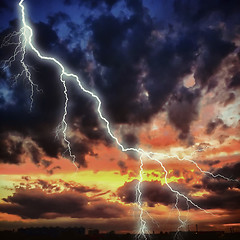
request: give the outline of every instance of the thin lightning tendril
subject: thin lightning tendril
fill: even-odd
[[[37,84],[32,81],[31,74],[29,70],[29,66],[24,62],[26,54],[26,50],[29,45],[31,51],[35,53],[41,60],[46,60],[55,63],[60,68],[61,72],[59,77],[64,89],[63,93],[65,94],[64,112],[62,119],[56,131],[56,136],[60,133],[62,134],[66,147],[68,153],[73,163],[77,169],[76,161],[76,157],[73,153],[71,147],[71,143],[67,136],[68,125],[66,119],[68,112],[68,89],[66,85],[66,80],[63,78],[71,78],[75,80],[81,90],[88,95],[95,99],[97,108],[97,112],[99,117],[105,125],[108,134],[114,141],[121,150],[123,152],[127,152],[131,151],[140,154],[140,165],[139,176],[140,178],[136,186],[136,201],[139,212],[139,230],[137,235],[138,239],[148,240],[146,233],[148,233],[147,222],[144,217],[145,211],[143,208],[143,201],[142,197],[141,184],[143,180],[144,166],[144,162],[143,157],[156,162],[160,165],[164,173],[164,182],[171,192],[176,195],[175,207],[178,213],[178,219],[180,224],[177,230],[176,237],[179,230],[186,225],[187,220],[182,220],[181,213],[178,207],[179,201],[179,197],[185,199],[189,211],[189,204],[200,210],[212,215],[214,214],[200,207],[185,195],[178,191],[172,188],[168,181],[168,172],[163,163],[164,160],[159,159],[168,159],[173,158],[182,161],[187,161],[195,165],[196,168],[202,173],[210,176],[214,178],[221,178],[228,181],[239,181],[224,176],[220,174],[214,174],[210,172],[202,170],[196,162],[190,159],[193,154],[203,150],[196,150],[189,156],[181,158],[177,155],[168,155],[157,152],[147,152],[140,148],[129,148],[120,143],[118,139],[111,130],[110,123],[104,116],[102,108],[102,102],[98,96],[83,86],[78,76],[72,73],[67,72],[63,64],[53,57],[49,57],[42,55],[38,49],[34,45],[32,41],[33,35],[33,30],[26,22],[25,13],[25,9],[23,5],[24,0],[20,0],[19,4],[21,11],[21,20],[23,26],[18,33],[15,31],[5,37],[0,48],[12,45],[16,45],[13,55],[3,63],[3,69],[6,70],[15,61],[17,56],[20,55],[20,62],[23,68],[22,72],[13,77],[15,81],[24,74],[28,80],[31,86],[31,93],[30,98],[31,102],[30,107],[31,111],[33,103],[34,89],[40,91]],[[12,40],[16,37],[18,37],[18,41],[17,43]]]
[[[16,61],[17,56],[20,55],[20,62],[23,68],[22,72],[18,74],[13,77],[13,81],[16,82],[18,78],[24,75],[24,73],[26,77],[31,86],[30,105],[30,111],[32,110],[33,102],[34,90],[35,88],[38,92],[42,92],[41,91],[38,87],[38,85],[33,82],[31,77],[31,73],[29,70],[29,66],[24,62],[26,54],[26,48],[28,40],[26,36],[26,28],[25,26],[21,28],[19,32],[14,31],[14,32],[7,35],[3,40],[3,42],[0,47],[1,48],[11,45],[17,45],[14,50],[14,51],[13,55],[3,62],[3,70],[5,70],[11,66],[14,61]],[[15,42],[11,40],[18,36],[18,42]]]

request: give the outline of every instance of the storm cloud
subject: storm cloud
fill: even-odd
[[[238,9],[234,7],[235,1],[229,3],[219,0],[215,0],[210,3],[203,1],[171,1],[162,16],[155,15],[150,2],[139,1],[117,1],[113,0],[89,1],[66,0],[61,2],[65,6],[74,6],[85,12],[77,23],[66,7],[66,12],[61,9],[55,10],[51,15],[47,12],[43,21],[37,20],[32,16],[32,24],[34,28],[34,41],[44,54],[55,56],[72,71],[79,75],[84,86],[95,92],[101,97],[103,110],[107,117],[111,120],[111,124],[117,126],[121,124],[132,126],[150,122],[153,117],[162,112],[166,112],[170,123],[179,131],[179,139],[185,141],[190,145],[194,144],[194,138],[191,134],[191,124],[198,119],[199,104],[202,98],[202,92],[216,87],[216,79],[212,79],[218,71],[223,61],[237,49],[235,31],[239,20]],[[33,81],[38,85],[41,92],[35,90],[32,112],[29,112],[31,91],[23,78],[18,80],[17,84],[12,85],[11,78],[20,72],[22,68],[18,58],[9,68],[3,68],[1,72],[0,111],[1,117],[0,121],[1,149],[0,161],[5,163],[22,164],[26,150],[21,143],[13,142],[8,139],[9,134],[19,136],[24,142],[28,137],[36,148],[29,147],[28,152],[32,152],[32,161],[37,165],[42,162],[43,154],[49,157],[58,158],[66,150],[66,146],[61,140],[61,134],[56,139],[56,127],[60,125],[64,102],[63,86],[59,80],[59,69],[53,64],[38,60],[34,54],[27,52],[26,62],[30,67]],[[68,117],[69,130],[73,133],[69,139],[79,167],[87,167],[86,155],[96,156],[92,146],[101,143],[108,145],[112,144],[112,140],[107,135],[96,113],[95,102],[82,93],[71,79],[64,79],[67,83],[69,100]],[[131,146],[135,146],[139,141],[138,136],[129,131],[123,133],[122,140]],[[17,20],[12,20],[8,26],[4,28],[0,34],[1,41],[8,34],[18,28]],[[228,80],[228,87],[232,89],[238,87],[238,70],[232,67],[231,72],[232,79]],[[0,49],[1,60],[7,60],[14,50],[14,44]],[[187,88],[183,86],[183,79],[191,74],[197,82],[195,88]],[[164,1],[159,1],[159,5],[162,9],[166,8]],[[226,22],[227,28],[219,27],[222,21]],[[35,12],[34,4],[29,3],[29,7]],[[210,126],[208,132],[214,131],[214,126]],[[2,8],[7,6],[3,1]]]
[[[175,202],[175,198],[173,194],[171,192],[166,185],[161,185],[161,183],[156,181],[154,182],[149,182],[145,181],[141,183],[142,195],[142,199],[145,203],[146,201],[150,207],[153,207],[154,205],[159,203],[167,206],[174,203]],[[132,203],[136,202],[136,186],[139,182],[136,180],[131,181],[133,182],[126,182],[123,186],[118,189],[117,193],[123,203]]]
[[[31,189],[23,188],[18,188],[13,195],[3,199],[4,203],[0,203],[0,211],[6,213],[17,215],[24,219],[37,219],[41,218],[46,219],[54,219],[58,217],[85,218],[83,217],[94,218],[118,218],[125,215],[125,209],[119,203],[107,202],[102,199],[95,200],[93,205],[89,204],[92,200],[84,194],[77,193],[72,191],[66,191],[55,193],[50,194],[38,188]]]

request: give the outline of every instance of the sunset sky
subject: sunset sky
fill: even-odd
[[[67,71],[78,75],[84,87],[96,94],[102,100],[102,112],[109,121],[113,133],[125,147],[141,148],[145,151],[158,153],[156,162],[144,155],[142,159],[144,167],[141,185],[144,216],[150,232],[174,231],[179,227],[178,211],[176,207],[176,194],[170,191],[167,183],[205,211],[198,209],[181,197],[177,203],[182,220],[186,221],[186,229],[194,230],[197,223],[200,230],[222,230],[229,231],[230,227],[240,230],[240,184],[235,180],[240,180],[240,4],[238,0],[57,0],[42,1],[25,0],[26,16],[34,32],[34,46],[45,56],[55,57],[64,65]],[[104,233],[113,230],[120,233],[137,233],[139,223],[139,210],[136,204],[135,190],[140,178],[140,154],[132,152],[122,152],[107,132],[105,123],[99,119],[96,101],[80,89],[74,79],[64,77],[68,91],[67,139],[71,142],[72,153],[76,156],[77,169],[69,155],[60,125],[64,112],[65,97],[63,84],[60,80],[60,69],[52,62],[41,60],[27,45],[25,61],[31,73],[31,79],[40,89],[34,87],[33,104],[31,110],[31,86],[23,71],[20,52],[16,51],[18,37],[16,33],[22,27],[18,1],[2,0],[0,4],[0,58],[1,63],[0,82],[0,230],[24,227],[51,226],[82,226],[86,228],[97,228]],[[198,168],[234,180],[230,181],[219,177],[214,178],[201,172]],[[10,64],[5,63],[15,52],[16,56]],[[166,183],[164,167],[168,174]],[[11,38],[6,38],[10,33],[14,33]]]

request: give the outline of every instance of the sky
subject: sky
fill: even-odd
[[[65,101],[64,86],[61,81],[59,67],[52,62],[40,60],[27,44],[24,62],[28,67],[33,83],[33,102],[31,102],[31,85],[24,72],[17,46],[19,39],[18,31],[22,27],[18,1],[14,0],[9,1],[3,0],[0,4],[0,56],[1,60],[0,89],[0,230],[23,227],[52,226],[82,226],[86,228],[97,228],[102,232],[115,231],[121,233],[137,233],[139,226],[139,210],[136,204],[135,188],[141,182],[143,216],[147,223],[149,231],[175,231],[179,225],[178,213],[186,223],[185,229],[194,230],[197,223],[199,230],[222,230],[229,231],[230,227],[240,230],[240,183],[204,174],[200,169],[235,180],[240,180],[240,16],[240,5],[238,0],[132,0],[78,0],[24,1],[27,23],[33,28],[33,45],[44,55],[56,58],[64,65],[66,70],[79,76],[84,87],[98,96],[102,102],[101,110],[110,123],[112,132],[123,146],[142,149],[147,152],[158,152],[157,162],[144,155],[142,177],[140,177],[140,154],[132,152],[123,152],[108,134],[105,124],[99,117],[95,100],[81,90],[73,78],[63,77],[68,91],[67,138],[71,144],[72,153],[76,156],[75,166],[69,155],[61,127]],[[168,184],[201,208],[197,208],[169,189]],[[195,163],[181,159],[185,158]],[[176,209],[176,196],[178,200]]]

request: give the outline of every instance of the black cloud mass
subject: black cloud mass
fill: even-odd
[[[91,0],[65,0],[60,2],[63,7],[40,21],[38,16],[31,16],[31,23],[34,29],[34,41],[43,53],[57,57],[62,62],[70,69],[81,77],[84,86],[97,93],[102,98],[104,111],[114,125],[123,124],[135,124],[139,125],[150,121],[157,113],[165,111],[171,124],[179,131],[179,140],[188,140],[189,145],[193,144],[190,128],[192,122],[198,118],[198,109],[203,90],[213,89],[216,85],[214,75],[219,71],[222,61],[234,52],[239,51],[236,45],[236,40],[239,34],[240,8],[238,1],[230,1],[216,0],[210,1],[194,0],[170,1],[166,6],[166,1],[158,1],[158,7],[167,10],[160,16],[155,15],[152,1],[104,0],[99,1]],[[19,55],[9,67],[4,66],[4,61],[10,57],[14,50],[15,44],[0,48],[2,64],[0,79],[0,162],[20,165],[25,160],[22,156],[27,154],[35,164],[44,164],[43,155],[58,158],[66,149],[60,137],[56,138],[56,127],[60,124],[64,104],[63,87],[59,81],[59,69],[54,65],[43,61],[39,61],[33,53],[27,51],[26,62],[30,67],[33,81],[37,84],[40,91],[34,90],[32,112],[29,111],[31,90],[23,76],[19,77],[18,81],[14,83],[14,76],[22,72]],[[69,88],[69,114],[68,118],[69,128],[73,133],[70,138],[73,152],[77,157],[77,163],[83,167],[87,167],[86,155],[95,156],[92,146],[101,142],[106,145],[112,144],[96,114],[95,107],[95,102],[77,90],[76,86],[71,79],[67,79],[66,83]],[[226,79],[229,89],[239,88],[239,73],[238,69],[233,69],[230,75],[230,79]],[[2,43],[5,36],[19,27],[17,20],[12,20],[9,24],[3,27],[0,34],[0,39]],[[186,88],[182,83],[185,76],[193,74],[196,80],[196,85],[194,89]],[[71,6],[78,7],[81,15],[65,13],[64,8]],[[14,6],[6,1],[1,1],[0,11],[10,11]],[[130,133],[122,138],[134,145],[139,142],[136,136],[131,137]],[[219,123],[209,123],[206,133],[211,134]],[[37,11],[33,4],[29,2],[29,13]],[[122,170],[126,167],[123,163],[118,162]],[[47,2],[44,0],[43,6],[47,8]],[[220,25],[223,21],[227,26]],[[239,62],[239,56],[235,61]]]

